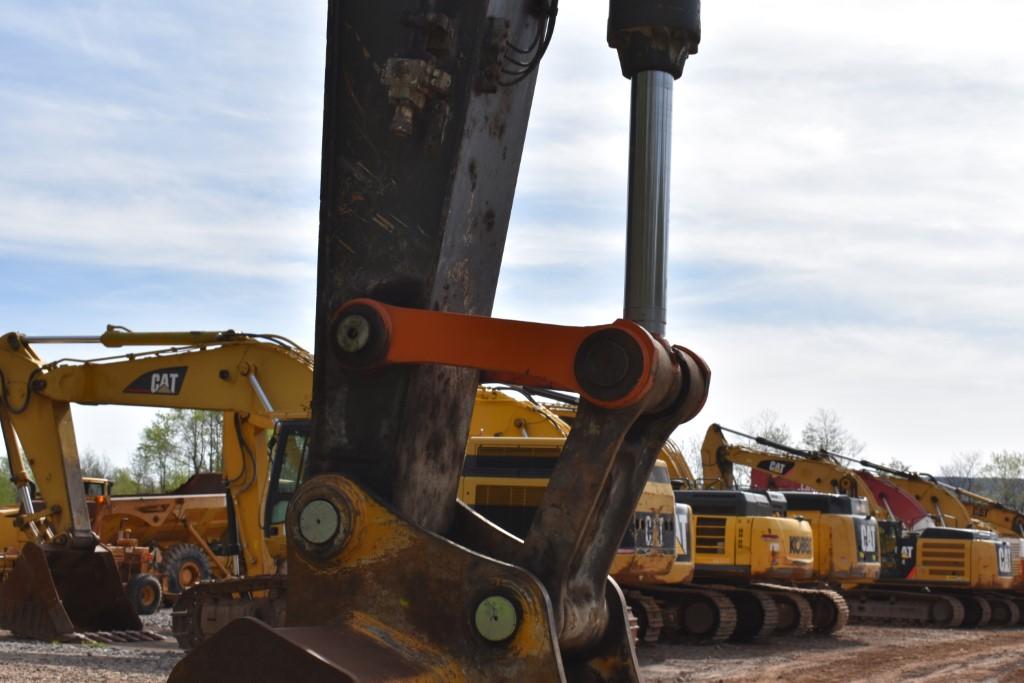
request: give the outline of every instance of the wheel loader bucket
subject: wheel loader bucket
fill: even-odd
[[[75,550],[26,544],[21,551],[10,574],[0,586],[0,626],[19,636],[48,641],[80,639],[84,632],[141,631],[143,625],[126,596],[113,558],[105,548],[98,546],[93,550]]]

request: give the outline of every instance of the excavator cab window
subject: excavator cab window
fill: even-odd
[[[109,490],[110,482],[103,480],[91,480],[83,479],[85,493],[86,499],[101,497],[105,497],[109,496]]]
[[[302,482],[307,458],[308,446],[309,422],[304,420],[281,421],[273,440],[273,451],[271,479],[269,483],[266,505],[266,533],[270,535],[270,529],[285,522],[288,504],[298,485]]]
[[[882,578],[905,578],[913,568],[915,563],[916,534],[906,532],[900,522],[888,520],[878,520],[879,537],[880,541],[881,568]]]

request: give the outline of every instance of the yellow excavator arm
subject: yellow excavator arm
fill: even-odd
[[[0,358],[4,396],[5,435],[11,435],[8,451],[15,480],[27,484],[30,469],[48,509],[28,514],[15,522],[10,530],[19,535],[26,520],[34,521],[41,537],[21,539],[39,541],[67,536],[70,543],[94,544],[81,483],[81,475],[69,404],[114,405],[211,410],[225,413],[223,452],[224,475],[237,515],[244,574],[269,574],[276,566],[266,546],[260,512],[268,476],[267,433],[279,419],[308,418],[312,391],[312,355],[281,337],[248,335],[232,332],[176,332],[136,333],[110,327],[105,334],[95,338],[57,337],[30,338],[13,333],[6,335]],[[186,344],[91,360],[65,360],[45,364],[31,347],[34,342],[93,342],[108,347]],[[17,448],[12,446],[15,433],[29,459],[22,463]]]
[[[945,484],[928,474],[899,470],[867,461],[858,462],[879,472],[886,481],[916,499],[929,514],[938,526],[981,529],[1009,536],[1020,536],[1024,528],[1024,517],[997,503],[977,494]]]
[[[701,449],[702,465],[706,487],[728,489],[736,485],[732,466],[739,465],[762,471],[771,476],[782,478],[815,491],[865,498],[868,502],[873,515],[885,519],[891,516],[884,503],[876,498],[871,489],[861,478],[857,472],[810,452],[800,455],[757,449],[729,443],[726,439],[721,425],[713,424],[708,429]]]
[[[972,517],[988,524],[997,530],[1002,536],[1019,536],[1024,537],[1024,514],[994,500],[971,491],[956,487],[948,487],[953,490],[970,511]]]

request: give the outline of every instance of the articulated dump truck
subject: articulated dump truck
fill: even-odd
[[[938,514],[934,519],[915,497],[884,477],[845,465],[841,456],[801,450],[713,425],[708,430],[702,454],[705,479],[719,481],[726,486],[733,484],[733,464],[752,468],[752,479],[761,486],[782,489],[802,487],[823,493],[835,493],[863,498],[879,528],[878,554],[882,571],[876,576],[848,576],[840,586],[853,620],[881,624],[902,624],[944,627],[1012,626],[1020,622],[1022,610],[1020,565],[1014,561],[1014,544],[1020,540],[1005,538],[984,528],[937,527]],[[758,447],[727,443],[723,435],[726,431],[751,439]],[[795,501],[801,494],[787,490],[785,496]]]
[[[236,528],[229,514],[228,492],[221,472],[204,472],[194,476],[174,490],[160,494],[119,495],[112,490],[110,480],[86,477],[84,481],[93,529],[104,545],[117,547],[126,534],[136,546],[153,550],[158,556],[149,573],[159,582],[146,593],[133,585],[125,586],[129,596],[139,614],[151,614],[159,604],[154,605],[151,596],[155,591],[170,605],[186,589],[202,581],[227,578],[238,574]],[[128,572],[128,582],[135,578]]]

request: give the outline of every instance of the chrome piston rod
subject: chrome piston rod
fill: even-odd
[[[653,334],[664,335],[666,326],[666,292],[670,178],[673,75],[663,71],[641,71],[632,78],[628,207],[624,311],[624,318],[637,322]]]

